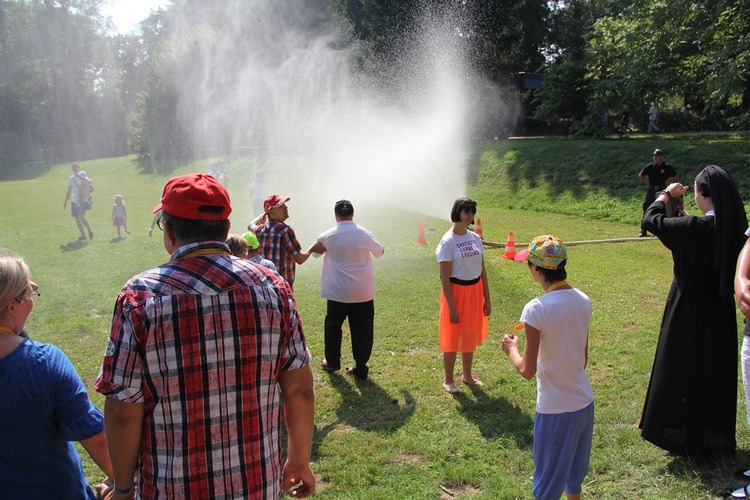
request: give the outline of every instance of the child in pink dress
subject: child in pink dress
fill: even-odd
[[[127,234],[131,234],[127,227],[127,216],[126,207],[124,204],[122,196],[118,194],[113,197],[115,203],[113,206],[112,216],[113,224],[117,229],[118,239],[122,239],[121,232],[121,228],[123,228]]]

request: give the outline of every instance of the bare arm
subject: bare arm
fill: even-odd
[[[255,232],[258,227],[264,224],[265,224],[267,217],[266,213],[264,213],[259,215],[254,219],[253,219],[247,227],[248,230]]]
[[[740,252],[737,263],[734,284],[738,305],[740,310],[745,317],[750,317],[750,239],[748,239]]]
[[[326,249],[321,242],[320,243],[319,241],[310,246],[310,248],[306,251],[310,254],[322,254],[326,252]]]
[[[284,371],[281,376],[279,381],[284,400],[284,418],[286,425],[288,437],[287,448],[287,459],[282,472],[282,489],[285,493],[291,488],[296,487],[290,495],[300,498],[307,497],[313,494],[315,490],[315,477],[310,466],[311,445],[314,427],[314,394],[312,373],[308,365],[300,369]]]
[[[485,264],[482,256],[482,268],[481,279],[483,286],[484,304],[483,308],[483,312],[486,317],[489,317],[491,313],[491,309],[490,292],[487,278],[486,273]]]
[[[117,489],[127,489],[133,482],[140,453],[143,421],[145,410],[143,403],[127,403],[108,397],[105,402],[105,429],[110,458],[112,463],[113,473]]]
[[[648,185],[648,178],[640,173],[638,175],[639,178],[643,183]]]
[[[440,268],[440,278],[442,290],[449,308],[450,319],[451,323],[459,323],[459,316],[455,305],[450,281],[450,277],[452,270],[452,261],[439,262]]]
[[[589,343],[588,334],[587,336],[584,355],[585,355],[584,370],[587,366],[588,362],[588,360]]]
[[[65,209],[67,206],[68,202],[70,199],[72,192],[72,186],[69,185],[67,190],[63,208]]]
[[[86,439],[79,441],[82,446],[97,465],[106,475],[109,478],[113,478],[113,470],[107,448],[107,443],[104,430],[100,433]]]
[[[540,342],[540,330],[525,324],[526,341],[524,347],[524,354],[521,356],[518,349],[518,337],[511,335],[505,335],[501,345],[503,350],[508,356],[514,366],[521,376],[528,380],[534,377],[537,371],[537,360]]]
[[[304,263],[308,260],[311,255],[311,254],[309,250],[307,251],[301,251],[294,254],[294,260],[296,264],[300,265]]]
[[[155,213],[151,225],[148,231],[148,236],[151,237],[153,232],[153,230],[162,215],[162,211],[160,210]]]

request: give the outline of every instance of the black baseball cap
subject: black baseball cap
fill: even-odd
[[[354,212],[353,206],[349,200],[340,200],[335,203],[334,211],[336,215],[343,216],[351,216]]]

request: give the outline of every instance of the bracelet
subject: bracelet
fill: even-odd
[[[669,198],[671,199],[672,195],[671,194],[668,190],[664,189],[666,190],[659,191],[657,194],[657,196],[663,194],[664,194]]]
[[[128,488],[124,489],[119,489],[116,484],[115,482],[113,485],[115,494],[127,494],[133,492],[136,486],[136,482],[134,478],[133,482]]]

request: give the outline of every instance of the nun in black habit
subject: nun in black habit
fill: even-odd
[[[736,447],[735,432],[736,420],[738,336],[733,290],[733,278],[738,255],[746,239],[744,232],[748,226],[743,204],[737,188],[730,174],[722,167],[711,165],[702,170],[695,180],[695,201],[703,216],[666,217],[666,204],[670,198],[682,195],[690,188],[676,182],[660,193],[644,214],[643,227],[655,235],[673,253],[674,275],[665,307],[650,380],[640,424],[643,438],[675,455],[703,458],[715,453],[733,453]]]

